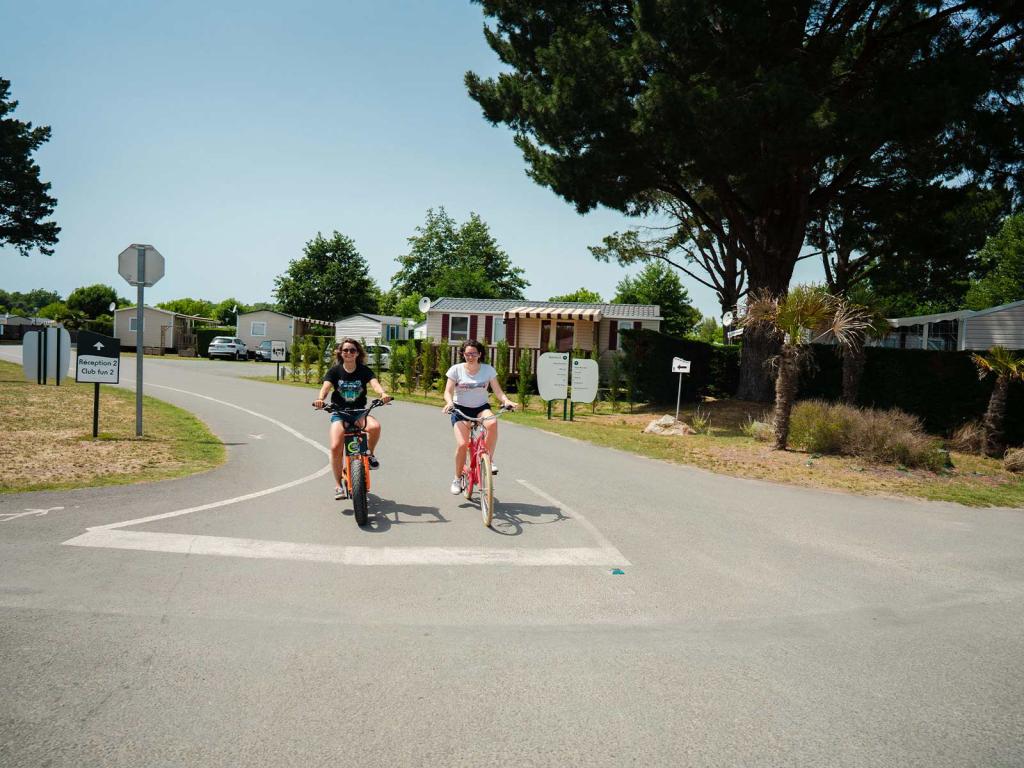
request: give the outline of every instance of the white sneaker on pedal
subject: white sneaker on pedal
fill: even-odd
[[[491,471],[492,475],[494,475],[498,474],[498,468],[496,464],[492,463],[491,466]]]
[[[344,500],[347,496],[347,490],[344,486],[340,486],[335,488],[335,500]]]
[[[462,491],[461,479],[459,477],[455,477],[452,482],[450,486],[450,490],[451,494],[456,495],[460,494]]]

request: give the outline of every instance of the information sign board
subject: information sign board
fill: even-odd
[[[112,384],[119,383],[120,340],[90,331],[80,331],[78,337],[78,349],[76,363],[76,381],[81,382]]]
[[[674,356],[672,364],[672,373],[690,373],[690,361]]]
[[[572,385],[571,402],[577,402],[588,403],[593,402],[597,395],[599,378],[599,370],[597,361],[589,359],[573,359],[572,364]]]
[[[568,398],[569,368],[569,353],[547,352],[539,356],[537,366],[537,375],[538,389],[541,399],[548,401]]]
[[[271,341],[271,353],[270,362],[285,362],[287,355],[287,346],[285,341]]]

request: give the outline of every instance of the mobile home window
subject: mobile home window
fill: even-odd
[[[130,317],[129,320],[129,331],[134,333],[137,329],[137,323],[138,317]],[[143,329],[144,327],[144,321],[143,323]]]
[[[256,337],[261,337],[266,336],[266,322],[252,321],[251,326],[251,336]]]
[[[449,341],[465,341],[469,339],[469,316],[451,316],[450,321]]]

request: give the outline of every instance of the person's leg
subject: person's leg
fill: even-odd
[[[461,420],[456,422],[453,428],[456,442],[455,457],[455,477],[461,476],[466,458],[469,440],[470,427],[467,421]]]
[[[365,417],[365,428],[368,434],[368,441],[370,453],[373,454],[381,434],[381,424],[372,416]]]
[[[330,451],[331,463],[337,486],[343,486],[342,480],[344,432],[344,423],[340,420],[333,420],[330,425]]]

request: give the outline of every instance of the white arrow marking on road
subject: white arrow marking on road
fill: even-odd
[[[22,517],[34,516],[39,517],[46,516],[49,512],[63,510],[63,506],[43,509],[31,508],[19,513],[6,513],[0,514],[0,522],[7,522]]]
[[[253,439],[262,440],[263,438],[264,437],[262,433],[260,434],[249,434],[248,436]]]

